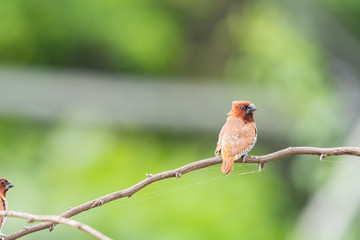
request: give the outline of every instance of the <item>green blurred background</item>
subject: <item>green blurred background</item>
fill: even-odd
[[[213,156],[218,133],[234,100],[251,100],[259,109],[255,114],[259,132],[257,144],[251,154],[266,154],[286,147],[303,145],[323,147],[360,146],[360,69],[360,4],[354,0],[297,1],[293,0],[215,1],[165,0],[41,1],[6,0],[0,2],[0,148],[1,176],[9,179],[17,186],[8,192],[9,209],[37,214],[59,214],[72,207],[112,192],[128,187],[145,178],[145,173],[157,173]],[[220,165],[189,173],[177,180],[171,179],[152,184],[129,199],[119,200],[73,217],[116,239],[360,239],[360,215],[359,160],[351,157],[330,158],[320,162],[316,156],[295,156],[270,163],[259,175],[256,165],[236,165],[234,172],[227,176],[220,172]],[[93,239],[83,232],[64,226],[57,226],[53,232],[42,231],[23,237],[23,239]],[[8,218],[2,233],[11,234],[28,224],[22,219]]]

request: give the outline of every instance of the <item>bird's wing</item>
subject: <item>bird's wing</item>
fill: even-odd
[[[233,137],[234,141],[234,143],[231,150],[228,155],[233,156],[242,152],[252,145],[254,140],[256,137],[256,128],[253,124],[249,123],[247,124],[239,124],[239,126],[235,128]]]
[[[219,134],[217,145],[217,146],[214,153],[216,157],[217,155],[218,157],[219,152],[220,153],[222,145],[221,142],[222,144],[222,140],[225,130],[226,126],[225,128],[227,121],[223,126]]]

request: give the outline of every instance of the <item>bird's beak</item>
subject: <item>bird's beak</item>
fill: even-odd
[[[248,114],[253,112],[257,110],[257,109],[254,104],[250,104],[248,105],[247,114]]]
[[[10,189],[10,188],[14,187],[14,184],[9,181],[8,182],[6,185],[6,190]]]

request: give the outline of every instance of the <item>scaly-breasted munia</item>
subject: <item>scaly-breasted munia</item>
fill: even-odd
[[[15,186],[9,181],[3,178],[0,178],[0,198],[1,196],[0,210],[4,210],[5,211],[7,210],[7,206],[8,204],[6,198],[6,192],[11,188]],[[3,236],[1,232],[1,230],[5,222],[5,218],[7,217],[0,216],[0,235]]]
[[[233,169],[234,161],[242,157],[244,162],[246,154],[253,148],[255,144],[257,139],[257,131],[256,124],[253,117],[253,112],[257,110],[254,104],[248,101],[232,101],[232,110],[228,114],[227,120],[220,132],[215,153],[216,157],[220,152],[222,157],[223,161],[221,169],[225,174],[229,174]]]

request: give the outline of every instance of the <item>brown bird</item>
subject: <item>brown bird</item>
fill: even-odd
[[[227,120],[220,132],[215,153],[216,157],[220,152],[222,157],[223,161],[221,169],[225,174],[229,174],[233,169],[234,161],[242,157],[244,162],[248,152],[252,149],[256,142],[257,138],[257,131],[256,124],[253,117],[253,112],[257,110],[254,104],[248,101],[232,101],[232,110],[228,114]]]
[[[1,196],[0,210],[7,210],[7,206],[8,204],[6,198],[6,192],[11,188],[15,186],[9,181],[3,178],[0,178],[0,198]],[[2,236],[1,239],[2,239],[4,235],[1,232],[1,230],[5,222],[5,217],[1,216],[0,217],[0,235]]]

